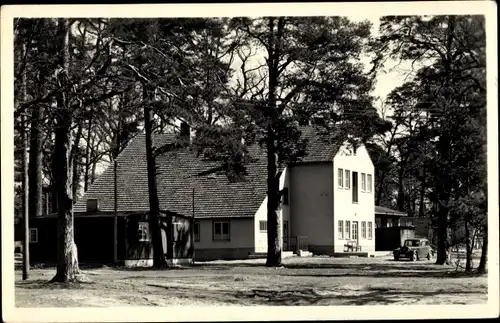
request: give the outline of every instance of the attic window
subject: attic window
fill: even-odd
[[[99,211],[99,206],[98,199],[87,199],[87,212],[94,212]]]

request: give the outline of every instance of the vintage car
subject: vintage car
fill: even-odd
[[[401,258],[408,258],[413,261],[425,258],[429,260],[434,256],[434,250],[430,243],[427,239],[419,238],[411,238],[405,240],[404,244],[399,248],[393,250],[394,260],[398,261]]]

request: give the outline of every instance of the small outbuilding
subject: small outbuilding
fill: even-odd
[[[375,219],[376,223],[375,234],[375,251],[388,251],[393,250],[399,247],[403,244],[405,239],[415,237],[415,227],[411,221],[406,221],[407,217],[407,213],[390,209],[385,207],[377,206],[375,208]]]
[[[86,213],[74,213],[74,237],[78,250],[79,262],[89,264],[115,264],[129,266],[151,266],[153,262],[153,252],[151,235],[149,225],[149,215],[145,213],[116,213],[116,222],[114,212],[88,212]],[[55,263],[57,259],[57,217],[54,213],[49,215],[37,217],[30,220],[30,260],[31,264],[42,263]],[[194,251],[192,225],[192,217],[171,213],[173,222],[174,257],[172,263],[189,263],[193,261]],[[162,237],[164,250],[166,250],[166,212],[162,212],[161,217]],[[116,226],[116,255],[115,250],[115,224]]]

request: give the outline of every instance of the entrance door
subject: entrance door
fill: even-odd
[[[283,250],[285,251],[289,251],[289,230],[288,221],[283,221]]]
[[[355,240],[356,244],[356,246],[359,246],[359,238],[358,223],[357,221],[353,221],[352,226],[352,239]]]

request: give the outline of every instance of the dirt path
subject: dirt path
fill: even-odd
[[[395,262],[388,258],[369,258],[347,259],[321,257],[307,258],[294,257],[285,260],[283,268],[265,268],[262,260],[226,262],[222,261],[198,264],[190,267],[162,271],[150,270],[131,270],[104,268],[83,270],[92,283],[83,283],[78,286],[55,285],[46,283],[55,273],[54,269],[32,269],[32,279],[25,282],[20,280],[20,272],[16,270],[16,306],[25,307],[99,307],[133,305],[137,306],[196,305],[373,305],[396,304],[478,304],[487,302],[487,276],[470,277],[459,274],[450,266],[437,266],[428,261],[412,262]]]

